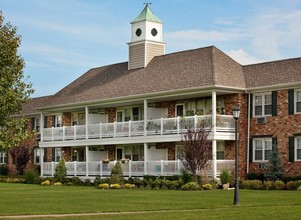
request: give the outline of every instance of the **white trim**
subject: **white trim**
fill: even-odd
[[[295,89],[294,92],[294,114],[301,114],[301,110],[300,112],[297,112],[297,92],[301,92],[301,89]]]
[[[297,157],[297,153],[298,147],[297,149],[298,145],[298,140],[299,138],[301,142],[301,136],[296,136],[294,142],[294,161],[299,162],[301,161],[301,157],[299,160]],[[300,145],[300,149],[301,151],[301,147]]]
[[[253,148],[252,150],[253,152],[253,156],[252,161],[255,162],[267,162],[269,161],[264,159],[265,157],[266,146],[265,145],[265,141],[270,141],[271,143],[271,149],[270,149],[272,152],[272,137],[265,137],[263,138],[253,138],[253,146],[252,144]],[[262,143],[262,150],[261,148],[262,154],[262,159],[260,160],[256,160],[255,158],[255,154],[256,148],[255,141],[261,141]]]

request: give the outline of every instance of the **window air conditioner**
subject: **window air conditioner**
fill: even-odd
[[[266,117],[259,117],[257,118],[256,119],[256,123],[259,124],[266,124],[267,120]]]

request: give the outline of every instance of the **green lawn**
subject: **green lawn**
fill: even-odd
[[[76,216],[57,218],[58,219],[112,219],[116,220],[121,219],[186,219],[234,219],[300,219],[301,213],[301,191],[262,191],[240,190],[240,196],[241,204],[235,208],[232,204],[233,202],[233,191],[216,190],[210,191],[184,191],[162,190],[102,190],[91,187],[83,187],[67,186],[61,187],[18,184],[10,184],[0,183],[0,216],[13,215],[69,214],[86,213],[112,213],[104,215]],[[120,213],[117,212],[139,212],[141,213]],[[149,211],[145,213],[140,211]]]

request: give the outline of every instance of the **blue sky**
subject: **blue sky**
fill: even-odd
[[[143,9],[145,0],[8,0],[0,0],[0,8],[5,18],[5,22],[9,22],[18,28],[18,34],[22,36],[22,43],[19,52],[26,62],[25,74],[33,84],[35,91],[34,97],[54,94],[91,68],[127,61],[128,57],[128,43],[130,39],[130,23]],[[163,39],[166,44],[166,53],[169,53],[214,45],[223,51],[241,64],[248,64],[297,57],[301,57],[301,0],[185,0],[152,0],[151,9],[163,22]]]

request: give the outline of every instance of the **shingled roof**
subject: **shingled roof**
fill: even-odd
[[[33,98],[27,103],[22,105],[22,115],[30,115],[37,114],[39,113],[38,108],[43,107],[48,105],[47,102],[51,96],[45,96],[43,97]]]
[[[127,62],[91,69],[76,80],[51,97],[47,102],[48,106],[52,106],[76,103],[100,100],[137,95],[166,91],[171,91],[175,90],[217,85],[231,87],[244,88],[245,84],[242,72],[242,67],[228,56],[213,46],[209,47],[169,54],[156,57],[144,68],[129,70]]]
[[[246,83],[246,88],[249,89],[259,87],[263,87],[272,85],[283,84],[287,84],[292,83],[301,82],[301,58],[296,58],[292,59],[289,59],[269,62],[257,64],[248,65],[243,67],[243,70]]]

